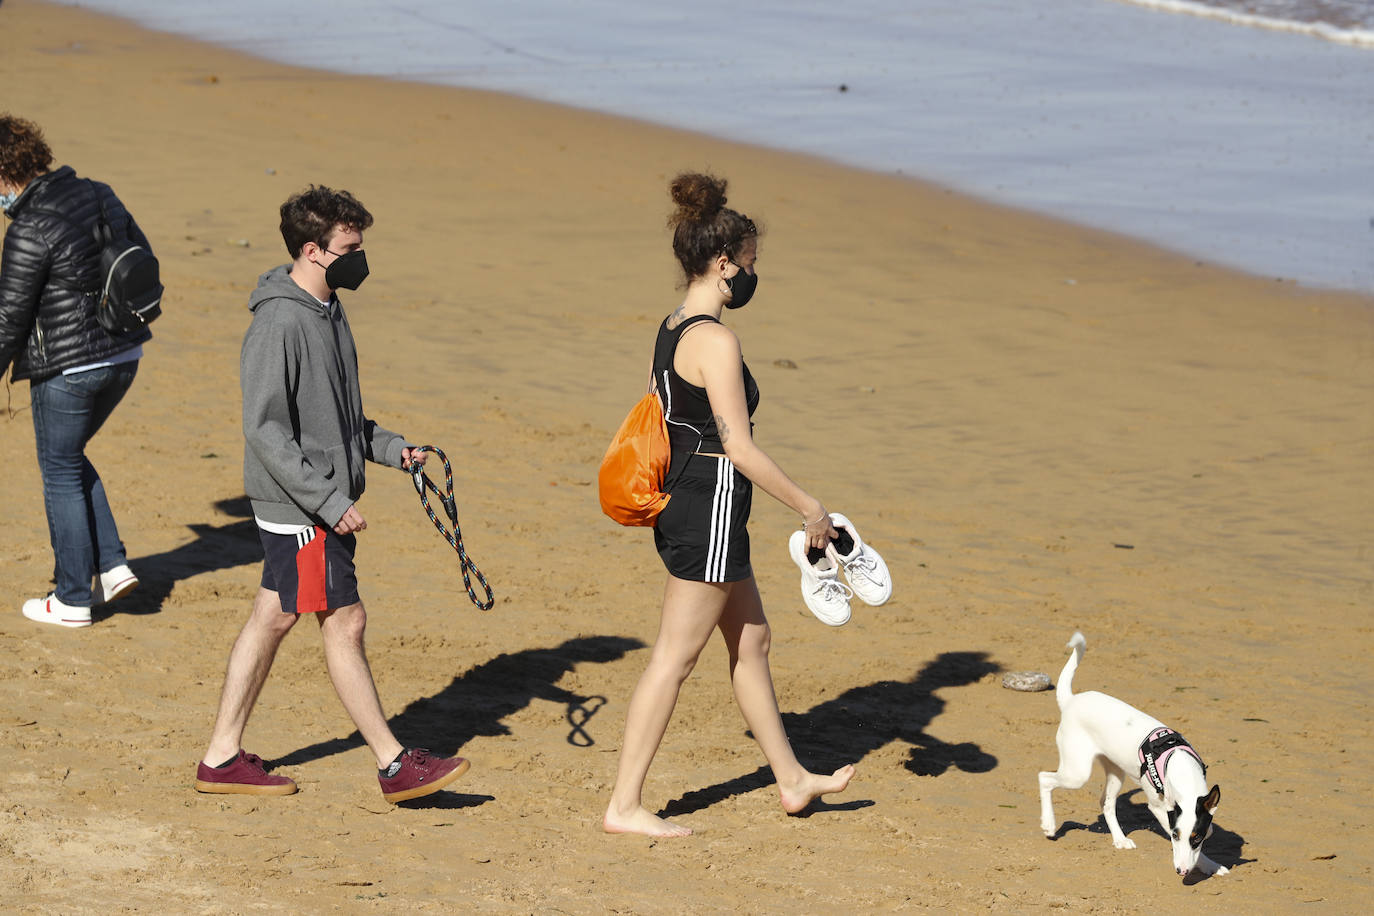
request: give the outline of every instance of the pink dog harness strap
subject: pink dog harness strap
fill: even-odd
[[[1162,726],[1150,732],[1140,746],[1138,751],[1141,764],[1140,775],[1148,777],[1161,798],[1164,794],[1164,776],[1168,760],[1175,751],[1181,750],[1195,758],[1205,774],[1206,766],[1199,754],[1182,736],[1171,729]]]

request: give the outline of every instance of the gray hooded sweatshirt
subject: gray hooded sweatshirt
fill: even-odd
[[[354,339],[340,303],[326,307],[290,279],[288,264],[263,273],[248,305],[254,316],[243,341],[240,365],[245,440],[244,481],[256,517],[266,522],[334,526],[365,489],[364,460],[401,468],[401,451],[412,444],[368,419],[363,414]]]

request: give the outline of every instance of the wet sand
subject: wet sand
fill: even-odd
[[[46,590],[51,564],[24,382],[11,387],[0,493],[0,746],[7,771],[0,809],[0,886],[20,911],[859,912],[919,909],[1126,912],[1167,905],[1204,912],[1351,911],[1371,888],[1369,673],[1374,450],[1374,300],[1226,272],[1116,237],[966,199],[931,186],[618,119],[488,94],[295,70],[32,0],[0,6],[2,107],[41,122],[60,161],[116,186],[162,259],[168,299],[133,390],[91,446],[143,586],[82,631],[47,629],[22,618],[18,605]],[[730,316],[763,394],[755,435],[773,457],[881,550],[897,582],[893,601],[830,630],[805,611],[785,545],[793,514],[760,494],[751,527],[756,574],[773,629],[773,673],[797,755],[815,770],[858,764],[850,789],[790,818],[730,697],[722,646],[710,645],[686,689],[646,788],[646,801],[698,831],[672,843],[600,832],[627,701],[654,636],[664,573],[645,530],[619,528],[600,514],[592,481],[607,440],[642,387],[656,323],[680,301],[666,228],[668,178],[687,167],[729,176],[732,202],[765,224],[756,302]],[[280,201],[312,181],[353,190],[377,217],[366,239],[373,276],[344,300],[357,338],[368,415],[453,458],[466,545],[498,593],[492,612],[470,606],[451,549],[433,532],[406,475],[373,468],[358,555],[374,675],[399,738],[475,764],[454,790],[396,808],[380,799],[371,759],[334,696],[309,622],[284,643],[246,744],[302,786],[293,798],[207,797],[192,792],[228,653],[258,583],[259,549],[242,495],[237,355],[257,274],[286,259],[275,224]],[[1101,783],[1055,796],[1062,829],[1053,843],[1039,834],[1036,771],[1055,767],[1053,696],[1004,690],[1002,671],[1059,672],[1073,629],[1089,638],[1076,683],[1137,704],[1190,738],[1224,792],[1208,853],[1232,874],[1184,884],[1137,790],[1119,804],[1137,850],[1114,850],[1096,808]]]

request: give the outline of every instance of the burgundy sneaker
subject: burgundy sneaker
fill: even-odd
[[[228,766],[214,767],[202,762],[198,765],[195,788],[198,792],[220,794],[275,795],[289,795],[297,792],[297,786],[290,778],[268,774],[265,770],[262,759],[257,755],[247,753],[241,749],[236,757]]]
[[[385,801],[395,803],[427,795],[437,791],[463,775],[470,767],[469,761],[463,757],[435,758],[425,748],[406,749],[385,771],[379,771],[378,778]]]

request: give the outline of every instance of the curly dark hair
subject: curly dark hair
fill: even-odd
[[[759,227],[746,216],[725,206],[727,181],[704,173],[683,172],[670,182],[670,193],[677,209],[668,217],[668,226],[673,229],[673,249],[688,282],[704,274],[713,260],[722,253],[733,259],[739,256],[747,241],[759,237]]]
[[[313,242],[325,249],[338,226],[363,232],[373,224],[373,217],[353,195],[346,191],[311,185],[308,189],[291,196],[280,208],[281,220],[280,229],[289,254],[292,259],[298,258],[305,243]]]
[[[49,171],[53,160],[52,152],[36,123],[6,113],[0,116],[0,178],[12,184],[25,185],[35,178]]]

